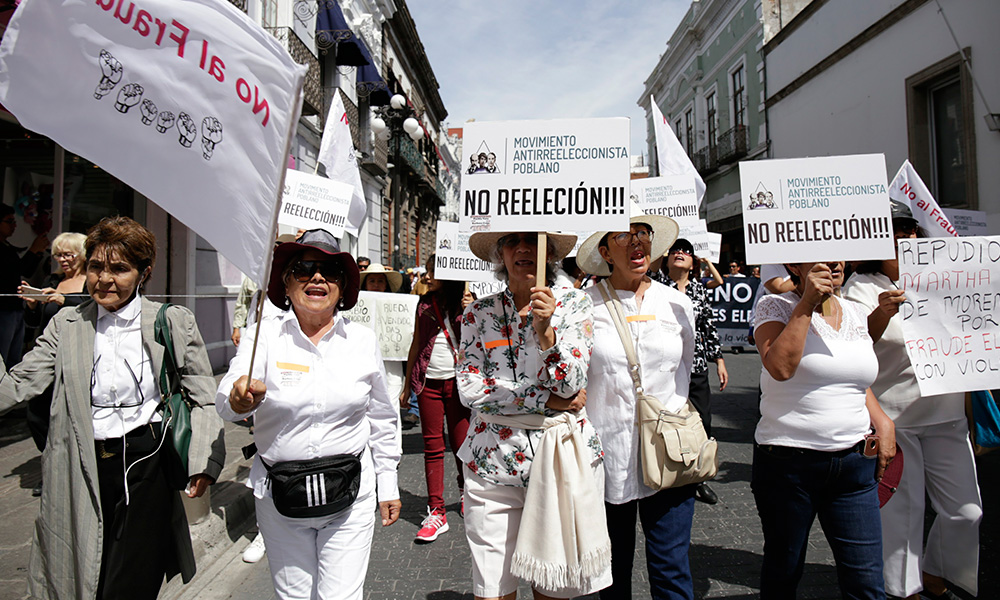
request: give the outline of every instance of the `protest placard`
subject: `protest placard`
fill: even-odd
[[[726,277],[722,285],[708,291],[711,305],[716,319],[716,326],[719,336],[721,345],[729,347],[750,347],[747,337],[751,323],[751,316],[755,295],[761,280],[755,277],[739,278]]]
[[[721,259],[721,251],[722,235],[714,232],[707,232],[708,244],[708,250],[705,256],[707,258],[714,263],[718,263]]]
[[[228,2],[221,0],[146,0],[125,3],[113,0],[45,0],[20,3],[0,43],[0,101],[24,127],[48,136],[69,151],[84,157],[140,192],[196,232],[259,284],[263,282],[274,240],[275,213],[293,131],[297,125],[306,66],[297,64],[277,39]]]
[[[644,214],[651,214],[670,217],[680,224],[699,219],[698,199],[693,176],[689,174],[638,179],[632,181],[630,187],[632,199],[638,204]]]
[[[898,240],[899,284],[907,298],[900,308],[905,345],[922,395],[929,396],[946,393],[1000,388],[1000,236],[982,237],[914,239],[906,238]]]
[[[627,230],[630,170],[628,153],[629,139],[629,119],[619,118],[529,121],[473,122],[465,124],[463,135],[463,173],[461,181],[460,222],[462,231],[566,231]]]
[[[679,227],[678,239],[685,239],[691,243],[696,257],[706,257],[709,253],[710,248],[709,235],[707,228],[707,221],[701,219],[685,220],[683,225]]]
[[[452,222],[438,221],[435,257],[435,266],[434,275],[436,279],[474,282],[497,282],[492,264],[477,257],[469,250],[468,240],[472,233],[460,231],[459,224]]]
[[[343,315],[352,321],[370,328],[376,333],[383,360],[390,361],[403,361],[407,360],[414,330],[416,305],[419,299],[416,295],[361,291],[359,295],[357,304],[348,311],[343,311]]]
[[[343,236],[346,220],[354,190],[352,186],[323,177],[295,170],[289,169],[286,174],[281,206],[278,217],[278,223],[299,229],[324,229],[339,239]]]
[[[746,260],[750,264],[886,259],[894,257],[893,236],[883,154],[812,158],[741,161],[740,172]]]
[[[947,208],[943,209],[956,233],[960,236],[981,236],[989,234],[989,230],[985,211],[979,211]]]

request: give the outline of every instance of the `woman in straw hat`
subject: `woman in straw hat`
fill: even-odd
[[[580,247],[576,262],[585,272],[609,278],[586,291],[594,305],[594,348],[587,391],[588,410],[605,446],[606,473],[605,486],[605,507],[612,546],[613,585],[600,593],[602,598],[630,598],[637,510],[646,541],[647,568],[652,598],[693,599],[693,586],[688,557],[694,508],[695,485],[691,485],[657,491],[645,485],[641,474],[637,397],[623,343],[611,315],[611,308],[602,295],[616,293],[633,336],[644,390],[662,402],[667,410],[678,411],[687,404],[694,349],[694,318],[692,301],[680,292],[648,278],[651,256],[662,256],[676,239],[679,227],[671,218],[643,214],[634,205],[629,231],[593,233]]]
[[[397,293],[402,285],[403,276],[400,272],[386,269],[381,263],[372,263],[361,274],[361,291]]]
[[[536,598],[566,598],[591,593],[610,584],[610,549],[600,512],[603,484],[602,447],[582,408],[593,335],[591,299],[577,289],[551,290],[555,262],[566,256],[575,244],[576,236],[548,232],[546,282],[535,282],[539,234],[480,232],[469,237],[470,249],[478,258],[494,263],[498,277],[508,283],[505,291],[474,301],[463,316],[458,371],[459,394],[464,404],[474,410],[468,435],[459,452],[465,475],[465,527],[473,559],[474,595],[478,598],[515,598],[519,576],[532,582]],[[573,470],[556,483],[547,442],[557,432],[577,449]],[[577,492],[580,499],[574,511],[560,510],[547,501],[567,490]],[[573,539],[571,544],[544,544],[566,533]],[[538,505],[552,508],[535,512]]]

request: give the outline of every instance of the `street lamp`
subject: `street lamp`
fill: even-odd
[[[404,178],[402,171],[401,146],[401,136],[405,134],[416,143],[423,137],[424,132],[415,112],[409,105],[405,97],[398,93],[390,98],[389,105],[376,109],[376,115],[371,121],[372,131],[382,139],[388,141],[392,147],[392,167],[391,179],[392,185],[393,231],[395,238],[393,242],[392,261],[393,268],[399,271],[402,267],[400,217],[402,205],[402,189]]]

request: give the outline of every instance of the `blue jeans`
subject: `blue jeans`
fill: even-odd
[[[874,470],[877,460],[865,457],[856,451],[824,452],[755,444],[751,485],[764,535],[764,555],[760,591],[763,600],[793,598],[803,571],[810,528],[817,515],[834,555],[842,597],[852,599],[885,599],[882,550],[881,523]]]
[[[24,310],[20,308],[16,310],[0,310],[0,353],[8,371],[21,361],[24,339]]]
[[[663,490],[649,497],[617,505],[605,503],[608,529],[611,539],[613,584],[599,593],[602,600],[632,599],[631,587],[633,560],[635,552],[635,526],[637,509],[646,541],[646,558],[652,599],[693,600],[693,584],[688,557],[694,508],[694,484],[682,487]]]

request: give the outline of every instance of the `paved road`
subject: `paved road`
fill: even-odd
[[[756,598],[762,541],[749,481],[759,359],[756,354],[726,355],[732,383],[725,393],[713,395],[714,433],[720,442],[720,475],[712,485],[722,500],[715,507],[697,503],[690,556],[697,598]],[[471,566],[462,522],[457,513],[458,493],[453,483],[446,493],[450,531],[431,544],[417,545],[412,540],[425,511],[425,490],[419,429],[404,433],[404,452],[399,479],[404,508],[401,520],[391,527],[377,529],[366,586],[367,599],[471,600]],[[38,503],[30,497],[30,489],[37,480],[39,461],[21,425],[0,418],[0,532],[0,599],[19,598],[23,589],[23,565],[27,554],[26,540]],[[233,544],[213,565],[201,565],[199,576],[185,591],[185,598],[204,600],[240,599],[267,600],[274,598],[266,560],[251,566],[241,562],[240,553],[253,533]],[[983,524],[980,586],[983,598],[991,597],[1000,584],[1000,572],[991,566],[1000,558],[996,545],[1000,529],[989,516],[1000,491],[1000,452],[980,458],[980,476],[987,516]],[[806,568],[800,590],[800,598],[839,598],[835,571],[828,545],[817,525],[812,534]],[[640,535],[632,583],[635,597],[649,597]],[[447,481],[454,482],[454,464],[448,463]],[[530,598],[529,588],[522,586],[520,597]]]

